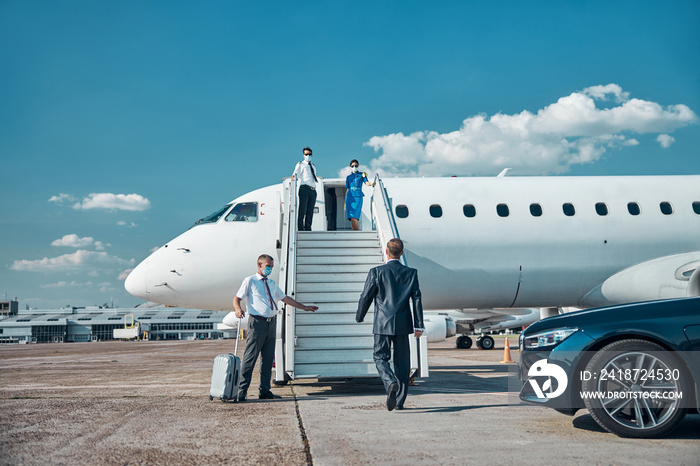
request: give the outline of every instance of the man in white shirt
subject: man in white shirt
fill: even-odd
[[[271,374],[274,357],[276,330],[277,301],[281,301],[294,307],[307,311],[314,312],[319,308],[315,306],[307,306],[286,295],[273,280],[268,278],[274,266],[274,258],[264,253],[258,259],[258,273],[244,279],[233,301],[236,318],[242,318],[246,315],[240,304],[242,300],[246,300],[246,307],[249,314],[247,340],[241,368],[241,381],[239,387],[238,402],[246,401],[247,391],[250,385],[253,371],[258,355],[261,355],[259,398],[264,399],[281,398],[271,392]]]
[[[312,156],[312,150],[308,147],[303,148],[303,161],[297,163],[292,177],[297,180],[298,186],[298,231],[311,231],[314,209],[317,196],[316,187],[317,179],[315,169],[315,165],[311,162]]]

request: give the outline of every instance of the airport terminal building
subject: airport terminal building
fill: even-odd
[[[148,335],[148,339],[171,340],[217,339],[227,336],[216,327],[228,313],[223,311],[205,311],[181,308],[158,307],[116,308],[106,308],[94,307],[82,308],[72,307],[52,310],[21,310],[7,318],[0,320],[0,344],[15,344],[49,342],[81,342],[114,340],[114,330],[138,323],[141,330]]]

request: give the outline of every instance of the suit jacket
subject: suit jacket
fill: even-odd
[[[400,335],[413,333],[415,328],[424,328],[423,319],[423,310],[417,274],[415,269],[402,265],[398,260],[392,260],[381,266],[375,267],[369,271],[363,292],[360,298],[356,315],[356,322],[362,322],[373,300],[375,305],[373,333],[381,335]],[[413,301],[413,311],[412,313],[409,301]]]

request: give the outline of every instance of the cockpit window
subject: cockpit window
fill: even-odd
[[[257,211],[258,207],[257,203],[237,203],[231,211],[225,218],[225,222],[237,222],[241,221],[248,222],[256,222],[258,219],[258,213]]]
[[[209,223],[213,223],[217,222],[224,213],[230,208],[231,204],[227,205],[208,216],[199,220],[194,224],[195,226],[200,224]]]

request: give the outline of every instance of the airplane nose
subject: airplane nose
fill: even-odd
[[[128,275],[124,283],[125,290],[132,295],[142,299],[148,302],[148,292],[146,284],[146,273],[144,263],[141,263]]]

